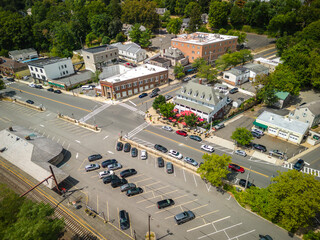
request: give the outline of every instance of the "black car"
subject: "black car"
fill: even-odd
[[[118,142],[117,145],[116,149],[118,150],[116,151],[122,151],[123,147],[123,143],[122,142]]]
[[[26,103],[30,104],[34,104],[34,101],[30,100],[26,100]]]
[[[103,183],[105,184],[110,183],[114,180],[119,180],[117,179],[121,180],[120,179],[117,175],[113,174],[114,175],[110,175],[108,176],[103,178]]]
[[[168,152],[167,148],[163,147],[162,145],[156,144],[155,144],[154,148],[159,151],[163,152],[164,153]]]
[[[139,194],[143,192],[143,189],[139,187],[137,187],[127,190],[126,195],[129,196],[133,196]]]
[[[254,148],[263,152],[266,152],[267,150],[265,146],[260,144],[252,144],[253,148]]]
[[[302,170],[305,164],[304,160],[300,159],[298,159],[298,161],[294,164],[293,169],[297,170],[298,171]]]
[[[161,90],[159,88],[156,88],[151,91],[157,93]]]
[[[54,90],[54,93],[61,94],[62,93],[61,90]]]
[[[89,162],[101,159],[103,157],[99,154],[92,154],[94,155],[90,155],[88,158]]]
[[[245,187],[246,183],[246,180],[244,179],[240,179],[239,181],[239,185],[243,187]],[[248,181],[247,188],[254,187],[256,186],[252,183]]]
[[[52,88],[48,88],[47,91],[52,92],[54,92],[54,89]]]
[[[120,210],[122,211],[119,211],[119,215],[120,227],[122,230],[125,230],[130,228],[130,224],[129,217],[128,213],[124,210]]]
[[[173,164],[171,162],[167,162],[166,167],[166,171],[168,174],[172,174],[174,171]]]
[[[256,132],[252,131],[251,132],[252,136],[259,139],[261,138],[261,135]]]
[[[163,199],[165,200],[158,201],[157,204],[158,209],[160,209],[168,207],[175,204],[175,202],[171,199]]]
[[[128,183],[126,179],[122,178],[118,178],[113,180],[112,179],[111,184],[112,188],[120,187],[121,186]]]
[[[127,169],[125,170],[121,172],[120,171],[120,175],[123,179],[124,178],[137,174],[137,171],[134,169]]]
[[[138,153],[137,147],[136,149],[135,147],[131,149],[131,156],[133,157],[137,157]]]
[[[230,90],[229,93],[232,94],[237,93],[238,92],[238,88],[234,88]]]
[[[116,159],[109,159],[104,161],[101,163],[101,165],[103,168],[107,167],[107,166],[118,162],[117,161]]]
[[[5,80],[12,82],[14,82],[15,81],[13,77],[9,78],[8,78]]]
[[[162,157],[158,157],[157,159],[159,169],[160,168],[164,167],[164,161]]]
[[[43,89],[42,85],[35,85],[35,88],[39,89]]]
[[[124,152],[130,152],[131,146],[131,144],[130,143],[126,143],[124,146]]]
[[[153,92],[149,95],[150,97],[151,98],[158,96],[158,93],[157,92]]]
[[[194,135],[190,135],[189,138],[196,141],[201,142],[202,141],[201,137]]]
[[[273,240],[273,238],[271,236],[267,235],[263,235],[259,234],[259,238],[261,238],[258,240]]]

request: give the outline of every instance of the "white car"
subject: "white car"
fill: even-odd
[[[140,157],[141,155],[141,160],[146,160],[147,158],[147,151],[145,150],[141,150],[141,154]]]
[[[214,148],[212,146],[208,145],[201,145],[201,149],[206,150],[204,151],[212,152],[210,153],[214,152]]]
[[[86,90],[91,90],[94,88],[90,85],[85,85],[81,87],[83,88],[81,89]]]
[[[182,154],[181,154],[178,152],[174,150],[170,150],[169,153],[169,155],[173,157],[178,159],[182,159],[183,158]]]
[[[99,172],[99,175],[100,179],[111,175],[114,175],[114,172],[112,170],[108,171],[110,170],[106,171]]]
[[[30,86],[28,87],[35,88],[35,84],[32,83],[28,85]]]
[[[169,126],[164,126],[161,128],[167,131],[171,131],[170,132],[174,130]]]
[[[236,149],[235,154],[240,155],[244,157],[248,156],[247,155],[245,151],[243,150],[237,150]]]

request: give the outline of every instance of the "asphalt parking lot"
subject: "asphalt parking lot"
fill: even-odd
[[[250,49],[254,50],[258,48],[264,47],[270,44],[275,44],[275,39],[273,38],[268,38],[268,37],[264,35],[260,35],[251,33],[247,33],[247,45]]]

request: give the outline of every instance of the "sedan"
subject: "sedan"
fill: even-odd
[[[108,176],[103,178],[103,183],[106,184],[112,182],[114,180],[120,180],[120,178],[116,175],[110,175]]]
[[[139,187],[138,187],[131,189],[126,192],[126,195],[129,196],[133,196],[139,194],[143,192],[143,189]]]
[[[298,171],[302,170],[305,164],[304,160],[300,159],[298,159],[298,161],[294,164],[293,169],[297,170]]]
[[[103,161],[101,164],[101,165],[103,168],[107,167],[112,164],[117,163],[117,160],[115,159],[110,159]]]
[[[243,150],[237,150],[236,149],[235,154],[245,157],[247,156],[246,152]]]
[[[111,181],[111,184],[112,188],[115,188],[123,185],[128,183],[126,179],[122,178],[118,178],[116,179]]]
[[[254,148],[263,152],[266,152],[267,150],[265,146],[260,144],[252,144],[253,148]]]
[[[167,101],[173,98],[171,95],[165,95],[165,100]]]
[[[52,92],[54,92],[54,89],[52,88],[48,88],[47,91]]]
[[[61,94],[62,93],[61,90],[54,90],[54,93]]]
[[[108,176],[113,175],[114,175],[114,172],[112,171],[101,171],[103,172],[99,172],[99,175],[100,179],[101,179]]]
[[[34,101],[30,100],[26,100],[26,103],[30,104],[34,104]]]
[[[189,138],[196,141],[201,142],[202,141],[201,137],[200,137],[196,135],[190,135]]]
[[[234,88],[230,90],[229,93],[232,94],[237,93],[238,92],[238,88]]]
[[[122,142],[118,142],[116,147],[117,151],[122,151],[123,147],[123,143]]]
[[[186,132],[182,130],[177,130],[176,132],[178,135],[185,136],[185,137],[188,136],[187,132]]]
[[[228,167],[228,168],[237,172],[245,173],[243,172],[245,172],[244,168],[239,166],[239,165],[231,163],[230,163]]]
[[[90,165],[86,165],[85,168],[86,172],[98,169],[100,168],[100,165],[98,164],[88,164]]]
[[[168,174],[172,174],[174,171],[173,164],[171,162],[167,162],[166,165],[166,171]]]
[[[131,144],[130,143],[126,143],[124,146],[124,152],[129,152],[131,148]]]
[[[174,150],[170,150],[169,153],[169,155],[173,157],[178,159],[182,159],[183,158],[182,154]]]
[[[206,150],[204,151],[212,152],[210,153],[214,152],[214,148],[212,146],[208,145],[201,145],[201,149]]]
[[[35,84],[32,83],[27,86],[30,86],[28,87],[35,88]]]
[[[130,228],[130,224],[129,217],[128,213],[124,210],[122,210],[119,212],[119,216],[120,226],[121,230],[125,230]]]
[[[171,131],[170,132],[174,130],[169,126],[163,126],[162,129],[167,131]]]
[[[240,186],[245,187],[246,183],[246,180],[244,179],[240,179],[239,184]],[[247,188],[254,187],[256,186],[252,183],[248,181]]]
[[[129,183],[125,184],[120,187],[120,191],[122,192],[127,191],[131,189],[136,188],[136,185],[133,183]]]
[[[124,178],[137,174],[137,171],[134,169],[127,169],[125,170],[121,172],[120,171],[120,175],[123,179]]]
[[[115,170],[123,168],[121,167],[123,166],[119,163],[115,163],[108,165],[108,170],[110,171],[111,170]]]
[[[143,98],[149,95],[147,93],[143,93],[139,95],[139,98]]]
[[[261,135],[253,131],[251,131],[252,136],[259,139],[261,138]]]
[[[138,153],[137,147],[136,149],[134,146],[131,150],[131,156],[133,157],[137,157]]]
[[[197,160],[196,162],[194,159],[193,159],[189,157],[185,157],[184,159],[184,163],[185,162],[194,166],[198,166]]]
[[[88,158],[89,162],[101,159],[103,157],[99,154],[92,154],[94,155],[90,155]]]
[[[215,130],[218,130],[223,128],[226,126],[222,123],[217,124],[215,127],[214,125]]]
[[[167,148],[163,147],[162,145],[156,144],[155,144],[154,148],[159,151],[163,152],[164,153],[168,152]]]
[[[160,209],[168,207],[175,204],[174,200],[170,199],[163,199],[165,200],[158,201],[157,204],[158,209]]]
[[[153,92],[150,94],[150,98],[152,98],[159,95],[158,94],[157,92]]]

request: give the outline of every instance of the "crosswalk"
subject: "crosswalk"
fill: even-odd
[[[105,104],[101,106],[96,109],[85,116],[82,118],[78,120],[81,122],[85,122],[89,120],[91,118],[107,108],[111,106],[111,104]]]
[[[128,133],[125,137],[129,139],[130,139],[135,135],[150,125],[149,123],[145,122],[144,123],[140,125]]]
[[[153,148],[155,144],[149,142],[136,137],[133,137],[131,140],[137,143],[146,147]]]
[[[7,86],[13,84],[15,82],[9,82],[4,84],[7,85]]]
[[[125,103],[122,102],[117,105],[119,105],[126,108],[143,116],[145,116],[145,112],[142,111],[137,109],[138,108],[136,108]]]
[[[301,172],[316,176],[316,177],[320,177],[320,170],[313,169],[308,167],[304,167],[301,171]],[[283,165],[284,168],[293,169],[293,164],[291,163],[287,163]]]

